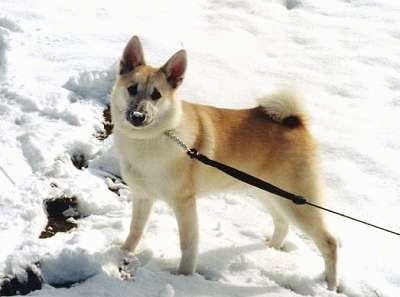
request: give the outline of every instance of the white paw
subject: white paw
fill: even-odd
[[[267,247],[272,248],[279,251],[287,252],[291,252],[297,250],[297,245],[294,243],[290,241],[286,240],[283,244],[281,243],[274,242],[274,241],[267,238],[266,241],[266,243]]]

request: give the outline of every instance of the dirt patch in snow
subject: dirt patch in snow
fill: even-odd
[[[63,196],[56,198],[48,199],[44,201],[45,207],[47,214],[48,218],[48,222],[45,228],[40,235],[39,238],[43,239],[48,238],[53,236],[59,232],[66,232],[72,229],[77,227],[76,220],[82,217],[78,209],[78,203],[76,197],[69,197]]]
[[[96,136],[96,138],[102,141],[106,139],[112,134],[113,130],[113,126],[111,113],[111,109],[109,105],[107,105],[107,106],[103,111],[103,128],[102,130],[97,132],[95,136]]]
[[[17,276],[11,277],[5,277],[0,280],[0,296],[26,295],[33,291],[40,290],[42,287],[42,283],[43,281],[38,270],[37,266],[34,266],[26,268],[26,276],[18,278]]]

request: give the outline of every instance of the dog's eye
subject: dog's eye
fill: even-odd
[[[127,88],[128,91],[131,96],[136,96],[138,92],[138,83],[135,83],[135,84]]]
[[[162,97],[161,96],[161,95],[159,91],[155,88],[154,87],[152,94],[151,93],[151,98],[152,100],[156,100]]]

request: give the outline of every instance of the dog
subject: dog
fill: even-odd
[[[323,189],[318,162],[317,147],[307,127],[307,119],[296,96],[287,92],[281,92],[262,98],[256,108],[235,110],[219,108],[186,102],[175,98],[175,92],[182,83],[187,65],[186,50],[177,51],[160,69],[145,64],[142,46],[138,37],[133,36],[124,48],[116,81],[112,91],[111,109],[114,126],[114,141],[120,156],[121,173],[133,194],[132,216],[129,234],[122,248],[134,253],[145,227],[155,199],[162,199],[170,205],[176,216],[179,230],[181,255],[178,273],[188,275],[195,273],[198,251],[198,223],[196,205],[196,198],[211,193],[227,191],[233,189],[249,192],[267,206],[273,218],[274,231],[268,246],[280,249],[289,230],[289,223],[293,223],[311,238],[319,250],[324,260],[327,285],[331,291],[338,287],[337,265],[337,240],[327,229],[321,210],[307,206],[298,206],[284,199],[277,199],[263,191],[240,183],[218,171],[188,158],[181,148],[164,134],[171,130],[190,147],[195,148],[211,158],[240,169],[294,193],[307,197],[308,201],[319,204],[323,201]]]

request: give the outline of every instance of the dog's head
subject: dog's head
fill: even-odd
[[[124,49],[122,58],[120,62],[120,68],[118,77],[113,89],[112,98],[112,116],[115,124],[115,128],[132,138],[151,138],[159,135],[169,129],[175,128],[178,124],[181,117],[181,103],[175,98],[174,93],[177,88],[182,82],[186,68],[186,53],[183,49],[175,53],[161,68],[156,68],[146,65],[141,44],[137,36],[133,36]]]

